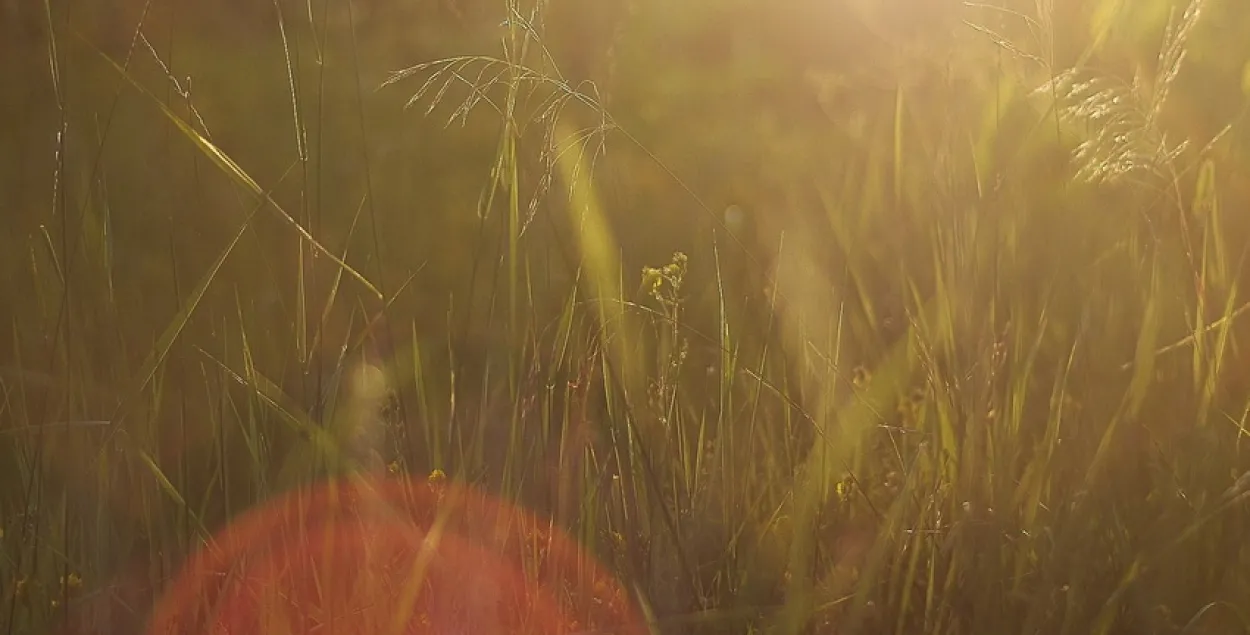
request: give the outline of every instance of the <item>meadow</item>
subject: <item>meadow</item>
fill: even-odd
[[[1250,626],[1250,301],[1245,280],[1250,201],[1250,6],[1231,0],[691,0],[275,0],[268,2],[45,0],[0,5],[0,590],[0,633],[227,632],[227,627],[160,631],[179,574],[198,561],[233,567],[225,529],[278,501],[340,500],[314,484],[375,474],[437,492],[475,491],[451,522],[466,565],[433,571],[479,589],[495,571],[489,529],[516,504],[525,538],[496,549],[555,576],[576,551],[555,601],[570,612],[534,633],[1248,634]],[[392,610],[352,632],[516,632],[502,627],[422,621]],[[384,584],[338,570],[296,582],[379,598]],[[440,536],[445,496],[394,494]],[[295,549],[272,533],[241,562]],[[510,551],[538,534],[546,556]],[[268,632],[315,632],[294,622],[266,622]],[[364,550],[334,566],[372,568]],[[390,540],[364,528],[356,542]]]

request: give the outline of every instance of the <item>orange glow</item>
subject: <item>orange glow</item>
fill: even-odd
[[[148,632],[152,635],[267,633],[435,634],[440,635],[607,632],[625,635],[645,632],[621,586],[570,539],[536,516],[463,485],[420,482],[402,478],[359,477],[288,494],[243,516],[192,557],[154,611]]]

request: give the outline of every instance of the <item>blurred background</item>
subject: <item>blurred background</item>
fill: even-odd
[[[1250,466],[1242,440],[1250,404],[1245,298],[1250,9],[1232,0],[773,0],[302,0],[191,2],[180,0],[7,0],[0,3],[0,629],[42,633],[81,607],[104,605],[133,629],[190,550],[251,505],[332,472],[368,468],[424,477],[437,468],[553,517],[608,565],[662,632],[1181,632],[1250,631],[1247,516],[1235,479]],[[336,452],[312,442],[325,430]]]

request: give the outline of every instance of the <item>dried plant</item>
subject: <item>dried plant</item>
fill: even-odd
[[[598,121],[577,131],[578,141],[588,141],[589,152],[588,165],[592,170],[605,151],[605,136],[617,128],[604,106],[604,98],[594,81],[586,80],[574,84],[565,77],[551,53],[542,42],[540,17],[546,2],[540,2],[526,15],[514,2],[509,2],[509,17],[501,26],[506,30],[504,58],[482,55],[457,56],[421,63],[393,72],[379,88],[384,88],[416,76],[425,75],[425,80],[405,104],[405,109],[424,103],[427,116],[443,104],[453,87],[467,88],[468,94],[454,108],[446,124],[458,121],[463,125],[472,111],[483,105],[498,114],[509,126],[510,134],[519,138],[529,126],[541,126],[541,151],[539,157],[543,168],[534,187],[520,230],[522,235],[536,216],[542,197],[549,191],[558,150],[555,127],[568,106],[579,104],[598,116]],[[535,58],[533,66],[526,62],[530,58]],[[497,176],[503,173],[497,165]]]
[[[1178,75],[1187,54],[1187,43],[1202,13],[1206,0],[1192,0],[1179,19],[1173,14],[1165,31],[1153,81],[1147,81],[1139,71],[1130,84],[1097,71],[1074,67],[1060,73],[1035,90],[1035,94],[1056,98],[1059,117],[1067,123],[1083,126],[1086,136],[1072,152],[1078,179],[1098,183],[1112,182],[1134,174],[1172,175],[1174,162],[1188,146],[1187,140],[1172,144],[1160,126],[1159,120],[1173,83]]]

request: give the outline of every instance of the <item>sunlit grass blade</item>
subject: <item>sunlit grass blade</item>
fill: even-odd
[[[264,189],[227,154],[211,141],[201,134],[189,123],[170,109],[168,105],[154,95],[134,78],[128,71],[111,58],[97,49],[97,53],[133,87],[159,107],[163,115],[191,142],[224,173],[254,196],[273,207],[288,224],[293,227],[306,243],[334,263],[376,297],[380,298],[384,295],[362,274],[357,271],[324,246],[305,228],[273,199],[269,192]]]

